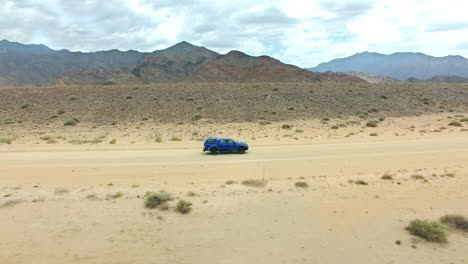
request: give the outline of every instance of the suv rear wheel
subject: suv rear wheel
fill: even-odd
[[[240,154],[244,154],[245,152],[245,148],[243,147],[239,147],[238,150],[239,155]]]
[[[218,149],[214,147],[210,149],[210,153],[214,155],[218,153]]]

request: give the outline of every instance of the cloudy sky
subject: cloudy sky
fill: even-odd
[[[111,49],[149,51],[165,48],[184,40],[223,53],[233,49],[241,50],[251,55],[268,55],[302,67],[314,66],[318,63],[364,51],[373,51],[387,54],[400,51],[423,52],[434,56],[457,55],[468,57],[468,0],[357,0],[353,1],[324,0],[320,1],[308,0],[237,0],[233,1],[217,0],[32,0],[0,0],[0,38],[25,43],[42,43],[54,49],[68,49],[74,51],[91,51]]]

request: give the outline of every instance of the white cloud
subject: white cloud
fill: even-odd
[[[314,66],[318,63],[364,51],[387,53],[402,51],[422,52],[438,56],[458,54],[468,57],[467,41],[468,31],[468,2],[464,0],[357,0],[353,1],[339,0],[306,1],[302,0],[239,0],[235,1],[221,0],[216,1],[202,0],[118,0],[110,1],[88,0],[3,0],[0,10],[0,38],[27,43],[43,43],[53,48],[87,51],[111,49],[150,51],[164,48],[183,40],[223,53],[235,48],[252,55],[268,55],[299,66]]]

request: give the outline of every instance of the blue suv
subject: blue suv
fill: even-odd
[[[244,154],[249,148],[248,144],[243,142],[237,142],[229,138],[207,138],[204,143],[204,147],[203,152],[208,151],[212,154],[216,154],[219,152],[236,152],[240,154]]]

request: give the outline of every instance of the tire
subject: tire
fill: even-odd
[[[218,149],[214,147],[210,149],[210,153],[213,155],[217,154],[218,153]]]
[[[238,147],[238,153],[241,154],[245,154],[246,151],[244,147],[240,147],[239,149]]]

